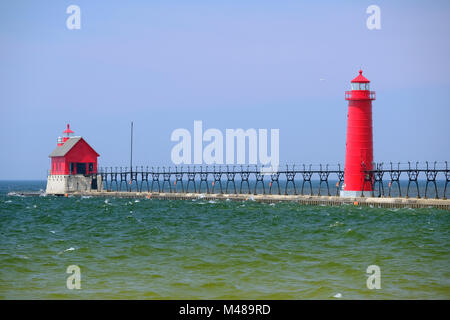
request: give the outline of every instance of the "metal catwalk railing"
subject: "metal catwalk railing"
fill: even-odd
[[[166,192],[175,193],[184,192],[188,193],[281,194],[305,195],[305,189],[308,195],[338,195],[344,181],[344,170],[340,164],[334,165],[304,165],[287,165],[274,172],[262,172],[260,166],[198,166],[150,167],[136,166],[131,170],[127,167],[103,167],[95,174],[101,176],[104,190],[111,191]],[[447,193],[447,186],[450,180],[450,171],[447,162],[419,163],[389,163],[388,167],[381,163],[374,163],[369,171],[363,163],[361,169],[364,174],[364,182],[361,197],[368,192],[373,196],[378,197],[430,197],[446,199]],[[330,192],[330,183],[334,186]],[[411,190],[414,185],[416,190]]]

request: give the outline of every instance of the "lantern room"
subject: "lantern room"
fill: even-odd
[[[375,100],[375,93],[374,91],[370,91],[370,81],[362,75],[362,70],[359,70],[359,75],[352,80],[351,81],[351,91],[346,91],[345,94],[345,99],[348,100],[364,100],[368,99],[371,100]]]
[[[362,70],[359,70],[359,75],[351,81],[351,90],[370,90],[370,81],[362,75]]]

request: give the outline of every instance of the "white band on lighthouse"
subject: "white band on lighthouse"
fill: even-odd
[[[340,190],[339,196],[344,197],[355,198],[363,196],[364,197],[371,197],[372,195],[372,191],[354,191],[344,190]]]

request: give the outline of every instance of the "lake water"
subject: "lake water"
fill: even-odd
[[[300,205],[295,203],[262,204],[251,201],[240,202],[226,201],[173,201],[169,200],[69,197],[24,197],[8,194],[15,190],[34,190],[45,189],[45,181],[1,181],[0,186],[0,298],[13,299],[274,299],[333,299],[339,293],[342,299],[450,299],[450,216],[448,211],[433,209],[386,209],[350,206],[333,207]],[[66,268],[71,265],[78,265],[81,271],[81,290],[69,290],[66,285]],[[381,289],[367,289],[366,282],[368,275],[365,271],[369,265],[378,265],[381,271]]]

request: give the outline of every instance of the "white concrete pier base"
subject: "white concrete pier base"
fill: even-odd
[[[361,197],[362,194],[365,197],[372,197],[372,191],[363,191],[365,192],[359,191],[354,191],[344,190],[340,190],[340,197],[348,197],[352,198]]]
[[[76,192],[91,192],[92,176],[76,175],[49,175],[47,181],[46,194],[63,195],[67,193]],[[102,191],[102,182],[101,175],[97,175],[97,191]]]

